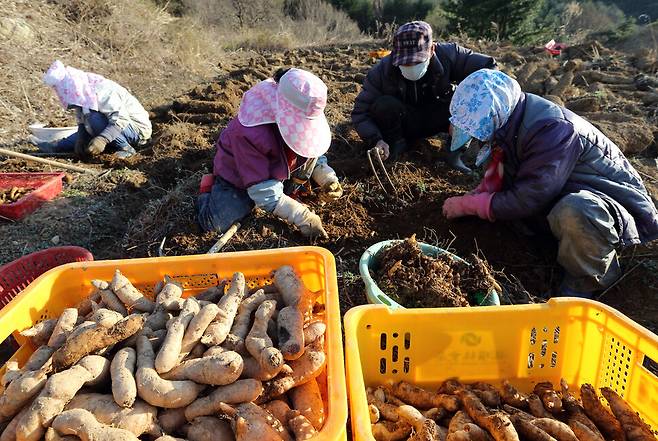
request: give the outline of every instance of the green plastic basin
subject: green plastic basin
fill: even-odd
[[[387,240],[375,244],[369,247],[362,255],[359,262],[359,269],[360,275],[365,284],[368,302],[372,304],[383,304],[395,309],[404,307],[385,294],[377,285],[371,273],[377,268],[377,255],[381,250],[390,245],[401,242],[401,240]],[[453,259],[460,261],[465,262],[462,258],[441,248],[424,243],[418,242],[423,254],[433,257],[443,254],[447,254]],[[493,289],[488,296],[484,296],[479,306],[485,306],[500,305],[500,301],[498,293]]]

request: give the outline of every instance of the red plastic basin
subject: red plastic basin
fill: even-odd
[[[18,220],[35,210],[45,202],[51,200],[62,191],[62,179],[66,173],[0,173],[0,189],[5,189],[15,187],[26,188],[34,190],[12,203],[0,205],[0,216],[14,220]]]

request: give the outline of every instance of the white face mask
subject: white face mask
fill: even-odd
[[[399,66],[402,76],[408,80],[412,81],[416,81],[424,76],[428,69],[431,57],[425,61],[412,66]]]

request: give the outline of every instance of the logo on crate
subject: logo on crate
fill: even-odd
[[[480,344],[482,340],[480,336],[474,333],[470,332],[466,333],[464,333],[461,338],[461,342],[466,345],[469,346],[476,346]]]

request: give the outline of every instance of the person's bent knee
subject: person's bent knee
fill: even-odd
[[[565,231],[578,231],[583,224],[591,217],[595,217],[602,214],[605,210],[602,205],[602,201],[597,196],[590,192],[582,191],[581,192],[568,194],[561,198],[553,207],[547,217],[549,223],[554,233],[558,230]]]

